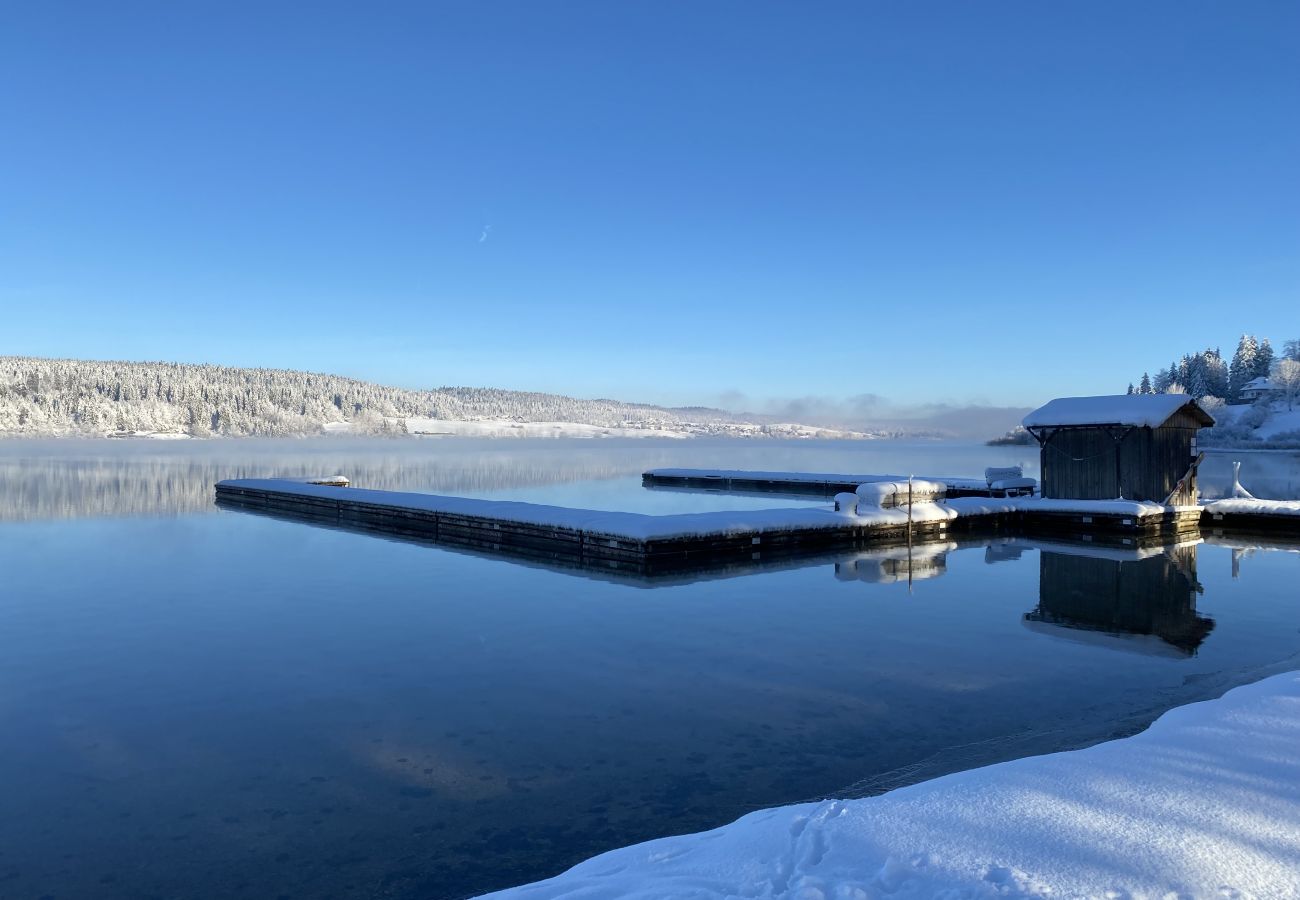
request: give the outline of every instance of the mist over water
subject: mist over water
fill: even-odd
[[[358,486],[380,489],[528,499],[540,502],[609,506],[615,493],[649,502],[626,488],[648,468],[673,466],[815,471],[873,474],[896,473],[979,476],[987,466],[1021,465],[1029,476],[1038,477],[1037,447],[989,447],[975,443],[918,441],[854,441],[602,440],[505,441],[382,439],[254,440],[182,442],[124,441],[0,441],[0,521],[214,512],[211,485],[228,478],[344,474]],[[1221,497],[1231,486],[1231,460],[1242,460],[1242,481],[1256,496],[1274,499],[1300,499],[1300,454],[1211,451],[1201,469],[1200,488],[1206,498]],[[592,484],[618,482],[602,492]],[[651,511],[671,511],[663,501]],[[706,508],[721,508],[729,501],[719,500]],[[705,508],[681,500],[682,508]]]
[[[579,505],[602,498],[592,483],[622,480],[623,500],[639,498],[640,491],[624,489],[650,467],[687,466],[864,473],[903,472],[979,475],[985,466],[1025,463],[1029,474],[1036,474],[1037,454],[1034,448],[998,448],[946,442],[863,441],[613,440],[483,441],[453,439],[247,440],[164,442],[136,441],[0,441],[0,520],[213,512],[212,485],[229,478],[343,474],[359,487],[523,499]],[[562,486],[584,485],[566,493]]]

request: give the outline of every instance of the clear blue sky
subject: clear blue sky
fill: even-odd
[[[1300,3],[525,2],[401,3],[5,3],[0,52],[0,353],[213,362],[326,370],[402,385],[475,384],[671,402],[874,393],[901,404],[930,401],[1032,404],[1054,394],[1104,392],[1209,341],[1229,346],[1243,329],[1280,339],[1300,334]]]

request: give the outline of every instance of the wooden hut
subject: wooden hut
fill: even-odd
[[[1100,500],[1119,498],[1187,506],[1196,503],[1197,430],[1214,424],[1213,418],[1188,395],[1161,394],[1063,398],[1055,399],[1024,418],[1023,425],[1040,442],[1042,497],[1049,498]]]

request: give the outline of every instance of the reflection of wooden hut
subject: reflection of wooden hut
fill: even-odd
[[[1215,424],[1213,418],[1187,395],[1123,395],[1055,399],[1026,417],[1022,422],[1041,446],[1041,491],[1043,497],[1093,500],[1122,499],[1189,505],[1196,503],[1195,465],[1197,429]]]
[[[1027,622],[1120,636],[1153,636],[1181,655],[1193,655],[1215,625],[1211,618],[1198,615],[1194,604],[1200,588],[1196,578],[1196,544],[1190,544],[1153,551],[1065,547],[1041,550],[1039,607],[1025,616]],[[1142,649],[1141,644],[1129,643],[1129,649]]]

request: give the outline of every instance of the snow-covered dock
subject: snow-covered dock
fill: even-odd
[[[862,484],[886,482],[908,482],[907,474],[815,473],[679,468],[657,468],[642,473],[643,484],[647,486],[739,492],[757,492],[829,497],[841,492],[853,492]],[[945,484],[948,497],[988,497],[1005,495],[1007,489],[995,486],[988,479],[948,476],[921,476],[925,481]]]
[[[842,512],[827,508],[793,508],[727,511],[656,516],[630,512],[584,510],[527,503],[326,486],[281,479],[237,479],[216,484],[216,498],[221,505],[330,522],[366,530],[403,535],[545,559],[567,559],[591,566],[638,570],[687,566],[710,560],[753,559],[885,543],[938,538],[960,530],[997,529],[999,518],[1012,511],[1012,502],[963,498],[905,508],[881,508]]]
[[[215,489],[220,505],[364,530],[594,568],[647,573],[901,543],[946,540],[951,536],[1038,535],[1128,546],[1144,541],[1169,539],[1196,532],[1202,516],[1202,507],[1171,507],[1133,501],[1052,500],[1033,497],[943,497],[945,482],[914,482],[916,503],[906,503],[907,481],[860,484],[856,493],[836,495],[837,508],[787,508],[664,515],[576,509],[517,502],[373,490],[310,483],[310,479],[244,479],[220,482]]]
[[[1142,734],[1085,749],[1023,759],[950,775],[867,799],[822,801],[759,811],[710,832],[661,839],[601,854],[552,879],[491,895],[506,900],[692,897],[702,900],[742,897],[865,898],[1233,897],[1286,898],[1300,897],[1300,758],[1295,751],[1300,725],[1300,673],[1288,673],[1231,691],[1220,699],[1171,709]]]
[[[1246,497],[1222,499],[1208,502],[1204,506],[1203,526],[1216,531],[1225,528],[1262,534],[1279,533],[1300,536],[1300,500],[1281,501],[1275,500],[1264,500]]]

